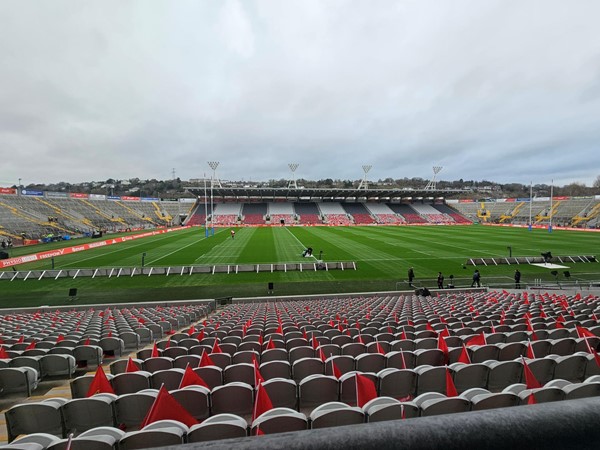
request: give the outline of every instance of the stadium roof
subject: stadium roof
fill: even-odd
[[[252,187],[213,187],[213,197],[228,198],[256,198],[267,201],[275,198],[280,199],[299,201],[309,201],[326,199],[353,200],[358,198],[368,200],[413,198],[417,197],[444,197],[450,194],[463,193],[467,191],[454,189],[434,190],[417,189],[405,188],[401,189],[379,188],[360,189],[354,188],[298,188]],[[204,196],[204,187],[185,187],[185,190],[200,197]]]

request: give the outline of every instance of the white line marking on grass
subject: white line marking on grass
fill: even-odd
[[[285,227],[288,232],[300,245],[304,249],[308,248],[291,232],[289,228]],[[313,255],[311,253],[311,257],[312,257],[316,260],[317,258]]]
[[[199,241],[195,241],[183,247],[181,247],[177,249],[172,252],[165,254],[149,262],[153,263],[162,259],[178,252],[186,248],[196,244],[201,241],[207,239],[206,235],[204,235]],[[224,230],[220,231],[216,231],[215,235],[220,233]]]
[[[99,258],[133,248],[138,247],[142,245],[147,245],[147,242],[137,241],[129,241],[127,242],[113,245],[116,247],[113,251],[106,252],[101,255],[97,255],[91,256],[87,258],[79,258],[72,263],[62,264],[62,267],[67,267],[79,264],[80,262],[85,261],[91,260]],[[169,239],[174,236],[169,234],[162,236],[154,242],[161,241],[167,239]],[[131,245],[126,247],[118,247],[121,245],[128,243],[135,243],[135,245]],[[112,247],[99,247],[104,249],[113,248]]]

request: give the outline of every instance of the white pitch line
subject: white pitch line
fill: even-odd
[[[207,239],[207,237],[203,236],[199,241],[195,241],[183,247],[181,247],[177,249],[172,252],[165,254],[149,262],[153,263],[162,259],[178,252],[186,248],[196,244],[201,241]],[[219,231],[214,234],[217,234],[223,231]]]
[[[80,262],[85,261],[91,260],[108,255],[120,252],[143,245],[147,245],[148,242],[138,241],[127,241],[122,243],[114,244],[116,248],[112,251],[107,252],[100,255],[96,255],[88,257],[89,258],[78,259],[72,263],[63,264],[62,267],[68,267],[79,264]],[[166,234],[161,236],[153,242],[169,239],[174,235]],[[135,244],[125,247],[118,247],[120,244],[133,243]],[[105,248],[113,248],[111,247],[102,247]]]
[[[293,234],[289,229],[290,228],[285,227],[288,232],[300,245],[303,249],[304,249],[308,248],[294,235]],[[313,255],[311,253],[311,257],[312,257],[316,260],[317,258]]]

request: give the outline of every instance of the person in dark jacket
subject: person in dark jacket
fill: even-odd
[[[521,287],[520,283],[521,275],[520,271],[517,269],[516,269],[514,274],[515,288],[516,289],[520,289]]]
[[[481,287],[481,281],[480,283],[481,277],[480,272],[476,269],[473,275],[473,281],[471,287],[478,286],[476,287]]]

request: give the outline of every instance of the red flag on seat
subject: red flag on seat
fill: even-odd
[[[487,344],[484,332],[481,332],[481,333],[471,338],[466,342],[466,346],[472,346],[476,345],[480,346],[485,345]]]
[[[108,393],[115,394],[115,393],[104,371],[101,366],[98,366],[96,372],[87,392],[86,397],[90,397],[96,394],[101,393]]]
[[[454,383],[450,372],[448,368],[446,368],[446,396],[449,397],[454,397],[458,396],[458,394]]]
[[[33,341],[28,345],[27,346],[26,348],[25,346],[25,350],[31,350],[36,348],[36,341]]]
[[[365,376],[357,373],[355,375],[356,390],[357,402],[357,406],[361,408],[369,401],[377,397],[377,393],[375,385],[372,380]]]
[[[462,350],[457,361],[458,362],[466,364],[471,364],[470,355],[469,357],[468,351],[464,343],[463,342]]]
[[[594,338],[598,337],[595,334],[585,327],[577,325],[576,326],[576,330],[579,338],[584,338],[589,337]]]
[[[210,357],[206,352],[204,349],[201,356],[200,364],[199,362],[199,367],[212,366],[214,366],[215,365],[211,358]]]
[[[198,421],[172,396],[163,385],[160,389],[156,398],[149,410],[140,427],[143,428],[147,425],[160,420],[176,420],[190,427],[198,423]]]
[[[440,335],[439,337],[438,335],[438,343],[437,348],[442,351],[444,355],[444,360],[446,364],[448,361],[448,355],[449,349],[446,342],[444,338]]]
[[[334,362],[334,360],[332,357],[331,362],[331,367],[333,376],[338,379],[341,378],[342,375],[340,371]]]
[[[276,347],[271,337],[269,337],[269,341],[267,343],[266,350],[275,349]]]
[[[3,346],[0,346],[0,359],[9,359],[10,357],[8,353],[6,351]]]
[[[151,356],[152,358],[160,356],[156,341],[155,341],[153,345],[152,351],[151,352]]]
[[[254,370],[254,386],[257,386],[265,381],[265,380],[261,373],[260,374],[259,366],[258,362],[255,356],[256,355],[252,355]]]
[[[59,334],[56,340],[56,344],[57,343],[61,342],[65,340],[65,338],[63,334]]]
[[[187,386],[196,385],[202,386],[211,389],[202,378],[195,372],[193,370],[188,363],[187,365],[179,386],[179,390]]]
[[[525,382],[527,389],[533,389],[542,387],[539,381],[538,381],[533,373],[525,361],[523,357],[522,356],[523,370],[524,370]]]
[[[219,339],[215,339],[213,347],[211,351],[211,353],[223,353],[219,345],[218,340]]]
[[[138,366],[132,359],[133,358],[129,357],[127,363],[125,371],[127,373],[136,372],[140,370],[141,370]]]
[[[526,356],[530,359],[535,359],[535,353],[531,343],[531,341],[528,341]]]
[[[319,344],[315,337],[314,333],[312,336],[311,343],[313,350],[316,350],[318,348]]]
[[[265,389],[261,383],[259,383],[256,389],[256,394],[254,406],[252,414],[252,422],[262,414],[267,411],[271,410],[273,407],[272,403]]]

